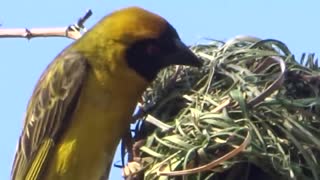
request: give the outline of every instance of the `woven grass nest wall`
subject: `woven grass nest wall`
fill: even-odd
[[[139,174],[141,179],[197,179],[201,180],[210,179],[218,180],[279,179],[316,180],[320,179],[320,91],[320,70],[313,54],[302,56],[301,60],[295,59],[285,44],[276,40],[261,40],[257,38],[246,36],[240,36],[225,42],[210,40],[204,44],[198,44],[191,47],[194,53],[204,60],[204,65],[201,69],[181,66],[169,68],[161,72],[159,77],[146,92],[143,97],[143,103],[141,107],[147,114],[136,128],[135,142],[144,139],[143,145],[138,152],[143,169],[143,175]]]

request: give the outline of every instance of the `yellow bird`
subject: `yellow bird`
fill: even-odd
[[[181,41],[175,29],[163,18],[153,13],[137,7],[130,7],[116,11],[105,17],[79,39],[63,50],[47,68],[39,80],[36,86],[28,105],[22,133],[19,140],[18,147],[13,164],[12,175],[12,180],[96,180],[107,179],[111,166],[116,147],[130,124],[130,119],[139,98],[161,69],[171,65],[182,65],[201,66],[201,62]]]

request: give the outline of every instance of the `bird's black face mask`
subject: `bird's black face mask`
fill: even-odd
[[[155,79],[158,73],[161,69],[171,65],[184,65],[195,66],[200,67],[202,64],[200,59],[196,57],[186,45],[182,42],[174,29],[169,28],[166,32],[157,39],[145,39],[137,42],[127,49],[126,55],[128,66],[136,71],[140,75],[150,82]]]

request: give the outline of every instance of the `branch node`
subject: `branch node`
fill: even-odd
[[[79,32],[85,29],[85,28],[84,24],[87,19],[92,15],[92,10],[90,9],[88,10],[87,11],[84,16],[79,18],[77,22],[78,23],[73,24],[68,26],[67,31],[77,31]]]
[[[25,35],[24,35],[29,41],[32,37],[32,32],[27,28],[25,28]]]

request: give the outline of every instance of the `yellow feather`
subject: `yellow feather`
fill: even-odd
[[[53,152],[52,157],[52,162],[48,169],[48,173],[44,179],[45,180],[73,179],[77,180],[100,179],[101,175],[105,174],[106,169],[110,169],[112,162],[115,149],[125,131],[129,127],[130,121],[130,117],[138,99],[143,90],[147,86],[147,82],[130,69],[122,67],[121,73],[117,73],[111,76],[102,71],[89,72],[81,93],[78,106],[73,117],[71,126],[67,129],[62,138],[57,146],[57,151]],[[125,80],[130,78],[130,82]]]

